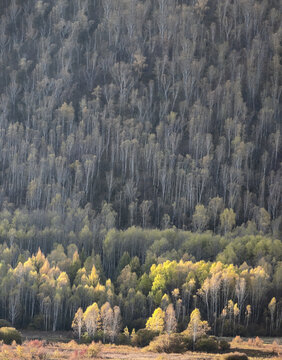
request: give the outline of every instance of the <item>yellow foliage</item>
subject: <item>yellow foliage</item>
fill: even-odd
[[[149,330],[155,331],[161,333],[164,331],[164,324],[165,314],[161,308],[157,308],[154,312],[152,316],[152,317],[149,318],[146,324],[146,328]]]

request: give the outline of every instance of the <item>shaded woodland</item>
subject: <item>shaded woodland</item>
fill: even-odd
[[[218,230],[216,214],[226,208],[235,210],[237,226],[252,219],[258,223],[259,231],[269,226],[277,233],[281,220],[281,67],[279,59],[281,52],[281,22],[279,1],[240,0],[194,1],[159,0],[155,1],[120,0],[46,1],[24,0],[2,0],[0,4],[1,19],[0,42],[0,205],[5,207],[6,202],[29,211],[54,209],[64,215],[67,204],[74,208],[92,208],[98,217],[105,201],[110,204],[117,215],[115,225],[120,228],[136,225],[144,227],[159,227],[169,223],[181,228]],[[197,204],[204,205],[202,221],[192,223],[192,218]]]

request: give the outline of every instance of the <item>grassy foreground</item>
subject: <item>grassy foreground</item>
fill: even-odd
[[[197,353],[187,352],[184,354],[158,354],[150,352],[145,348],[141,349],[127,346],[105,345],[94,343],[87,345],[79,345],[73,340],[68,341],[68,337],[63,334],[44,333],[44,335],[38,334],[36,336],[44,340],[31,340],[35,335],[35,333],[25,333],[25,340],[22,345],[14,344],[10,346],[4,345],[0,345],[0,360],[21,360],[60,360],[66,359],[70,360],[105,359],[124,359],[145,360],[149,359],[160,360],[184,360],[188,359],[197,360],[223,359],[223,354],[217,354]],[[282,359],[282,340],[280,339],[273,341],[275,339],[242,339],[237,337],[231,341],[231,351],[235,352],[245,353],[249,359],[255,360],[270,358],[274,360]]]

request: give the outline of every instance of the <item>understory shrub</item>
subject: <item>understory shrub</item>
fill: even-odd
[[[224,336],[228,336],[231,337],[235,335],[233,334],[237,334],[241,336],[246,336],[247,334],[246,327],[242,326],[243,325],[236,324],[234,329],[233,322],[234,321],[226,320],[225,320],[222,331],[224,335]]]
[[[162,352],[169,353],[182,353],[186,351],[187,350],[184,336],[180,334],[173,334],[169,335],[165,334],[166,335],[160,335],[150,342],[149,349],[149,350],[162,353]]]
[[[193,350],[193,343],[192,338],[187,336],[183,334],[175,334],[168,335],[166,334],[155,337],[150,343],[149,348],[150,351],[158,352],[173,353],[182,353],[189,350]],[[195,350],[198,351],[212,353],[218,352],[219,350],[224,351],[228,350],[231,346],[225,341],[218,342],[215,337],[205,337],[198,338],[195,345]]]
[[[134,346],[143,347],[148,346],[150,343],[159,333],[151,330],[145,329],[141,329],[137,331],[132,338],[132,343]]]
[[[185,344],[186,351],[191,350],[192,352],[193,348],[193,341],[192,337],[190,337],[186,335],[184,335],[183,340]]]
[[[97,342],[102,342],[107,341],[107,342],[109,341],[108,336],[105,336],[105,335],[101,329],[97,331],[96,332],[94,336],[94,341]]]
[[[87,332],[85,332],[81,337],[81,343],[86,344],[90,344],[92,341],[91,337],[89,336]]]
[[[94,358],[98,357],[99,353],[100,355],[101,349],[101,345],[100,341],[99,343],[92,342],[88,347],[87,353],[90,358]]]
[[[22,340],[21,335],[19,331],[12,327],[3,327],[1,328],[0,329],[0,340],[2,340],[5,344],[10,345],[11,345],[14,340],[17,344],[22,344]]]
[[[258,347],[263,347],[264,345],[264,341],[257,336],[254,340],[254,344]]]
[[[125,335],[125,334],[122,333],[118,335],[117,342],[118,345],[129,345],[131,344],[131,340],[130,337]]]
[[[260,339],[257,335],[257,337],[253,339],[251,338],[248,339],[248,345],[252,346],[263,347],[264,345],[264,343],[262,339]]]
[[[232,343],[239,344],[243,342],[243,339],[238,335],[236,336],[235,337],[232,341]]]
[[[223,355],[221,359],[224,360],[248,360],[248,358],[246,354],[242,353],[229,353],[231,354],[227,354]]]
[[[196,351],[206,352],[210,353],[209,352],[213,353],[218,351],[219,349],[218,343],[216,339],[212,337],[202,337],[196,341],[196,345],[195,347]]]
[[[228,341],[224,340],[220,340],[219,343],[219,349],[222,351],[228,351],[230,349],[230,345]]]
[[[28,346],[31,348],[40,348],[45,346],[46,344],[46,342],[41,340],[35,339],[34,340],[30,340],[28,343]]]

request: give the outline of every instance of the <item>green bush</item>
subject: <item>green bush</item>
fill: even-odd
[[[224,336],[228,337],[232,337],[234,335],[233,328],[233,321],[231,321],[228,319],[226,320],[225,321],[223,327],[223,332]]]
[[[141,329],[137,331],[132,338],[132,343],[134,346],[143,347],[148,346],[153,339],[157,336],[158,336],[158,332],[153,331],[146,329]]]
[[[19,331],[12,327],[3,327],[1,328],[0,329],[0,340],[2,340],[5,344],[10,345],[11,345],[14,340],[17,344],[22,344],[22,340],[21,335]]]
[[[97,342],[101,342],[99,341],[103,342],[104,337],[104,333],[101,329],[97,331],[96,332],[94,336],[94,341]]]
[[[92,342],[92,338],[89,336],[87,332],[85,332],[81,337],[81,343],[86,344],[90,344]]]
[[[126,335],[122,333],[118,335],[117,342],[118,345],[131,345],[131,341],[130,337],[126,336]]]
[[[196,343],[195,347],[196,351],[207,352],[217,352],[219,348],[218,343],[216,339],[212,337],[204,337],[197,340]]]
[[[193,341],[192,337],[188,336],[187,335],[186,333],[185,335],[183,334],[182,333],[183,337],[183,341],[185,345],[186,351],[190,350],[191,352],[193,349]]]
[[[182,353],[186,351],[186,346],[184,338],[184,336],[180,334],[173,334],[169,335],[165,334],[167,335],[161,335],[152,340],[149,346],[150,351],[158,352],[163,353],[161,352],[170,353]]]
[[[246,354],[240,353],[232,353],[224,355],[221,358],[221,360],[248,360],[248,358]]]
[[[236,324],[235,329],[234,329],[233,325],[233,321],[231,321],[228,319],[224,321],[223,332],[224,336],[226,336],[230,337],[234,336],[234,333],[241,336],[246,336],[247,334],[247,330],[244,326]]]
[[[228,341],[224,340],[220,340],[219,343],[219,347],[221,351],[228,351],[230,349],[230,345]]]

